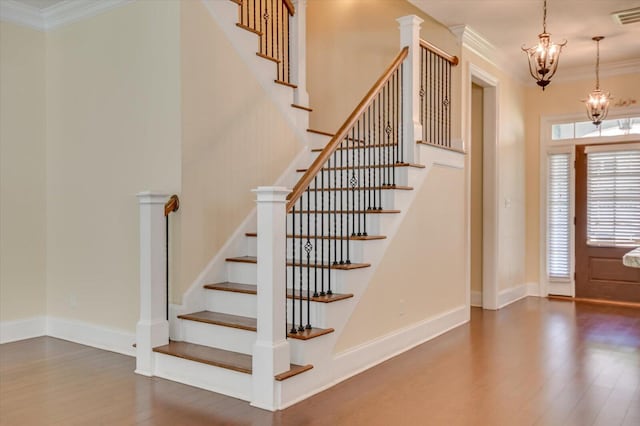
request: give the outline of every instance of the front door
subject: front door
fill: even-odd
[[[576,184],[575,188],[576,224],[576,266],[575,287],[576,297],[632,302],[640,302],[640,268],[625,267],[622,262],[622,256],[640,242],[640,150],[633,150],[638,144],[619,145],[613,146],[576,146]]]

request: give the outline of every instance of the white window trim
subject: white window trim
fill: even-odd
[[[613,144],[623,142],[635,142],[640,141],[640,135],[635,134],[625,135],[555,140],[551,139],[552,125],[586,120],[584,113],[573,113],[560,115],[542,116],[540,121],[539,177],[540,190],[539,199],[539,291],[541,296],[553,294],[575,297],[575,221],[570,228],[570,279],[550,279],[547,274],[547,163],[547,155],[555,153],[571,153],[571,160],[575,161],[576,145],[599,144]],[[608,119],[621,118],[640,115],[640,107],[632,107],[630,108],[621,108],[610,111]],[[575,167],[571,167],[571,178],[570,215],[575,218]]]

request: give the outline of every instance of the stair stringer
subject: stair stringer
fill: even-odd
[[[223,31],[240,57],[281,112],[299,139],[306,147],[309,143],[308,138],[309,112],[298,108],[291,107],[294,102],[294,89],[274,82],[277,71],[277,65],[273,62],[256,56],[256,50],[259,44],[259,36],[236,26],[238,19],[238,4],[228,0],[201,0],[216,23]]]
[[[354,294],[352,298],[328,305],[321,326],[334,328],[336,332],[307,341],[289,339],[291,350],[291,361],[295,363],[311,364],[315,367],[306,373],[277,384],[280,398],[278,408],[283,409],[315,394],[413,347],[468,321],[465,305],[394,333],[391,340],[384,341],[386,336],[381,339],[375,353],[371,353],[369,344],[351,349],[347,353],[335,354],[334,350],[341,334],[355,309],[365,292],[394,237],[421,188],[435,165],[464,169],[465,157],[463,153],[420,144],[417,149],[419,157],[424,165],[425,169],[414,169],[410,171],[408,185],[413,187],[414,191],[398,191],[395,208],[402,212],[395,215],[385,215],[381,224],[381,232],[387,239],[368,242],[363,255],[371,267],[340,273],[337,292]]]

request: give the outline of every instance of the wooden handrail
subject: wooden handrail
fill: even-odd
[[[459,57],[450,55],[441,49],[430,43],[426,41],[421,39],[419,44],[426,49],[434,53],[444,59],[450,63],[454,66],[458,65],[459,61]]]
[[[384,73],[375,83],[344,123],[294,187],[292,191],[287,197],[287,212],[291,210],[295,203],[301,196],[312,181],[322,168],[324,164],[334,152],[345,137],[350,129],[357,121],[366,108],[401,64],[408,54],[409,48],[405,46]]]
[[[170,198],[165,204],[164,209],[164,216],[168,216],[171,212],[176,212],[179,208],[179,200],[178,196],[174,194]]]
[[[291,0],[283,0],[284,3],[288,11],[291,16],[294,16],[295,12],[295,8]]]

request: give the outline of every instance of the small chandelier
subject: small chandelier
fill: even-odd
[[[543,31],[539,36],[539,41],[536,46],[529,48],[522,46],[522,50],[527,53],[529,64],[529,70],[532,77],[536,80],[538,85],[544,90],[557,70],[559,57],[561,50],[566,44],[566,40],[559,44],[551,42],[550,37],[551,34],[547,33],[546,27],[547,7],[547,1],[544,0],[543,25]]]
[[[597,36],[592,38],[597,44],[596,76],[596,85],[594,90],[588,95],[588,99],[584,101],[587,111],[588,116],[595,126],[599,126],[606,117],[607,117],[609,104],[611,99],[610,94],[601,90],[599,86],[599,64],[600,60],[599,43],[605,37],[601,36]]]

